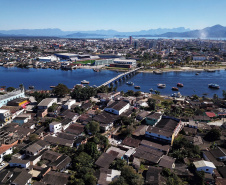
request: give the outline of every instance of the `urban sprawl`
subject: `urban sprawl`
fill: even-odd
[[[215,95],[211,99],[203,96],[192,95],[185,97],[176,92],[174,97],[162,96],[158,92],[146,93],[139,91],[117,92],[116,88],[110,84],[95,87],[79,84],[70,89],[65,84],[59,84],[50,90],[25,89],[22,83],[16,87],[9,87],[5,84],[0,87],[0,184],[6,184],[23,185],[27,184],[42,185],[52,184],[57,185],[71,184],[86,185],[145,185],[162,184],[173,185],[192,184],[196,185],[211,184],[221,185],[226,184],[226,119],[226,89],[222,91],[222,99]],[[168,39],[158,39],[154,40],[142,39],[134,39],[130,37],[126,39],[76,39],[42,38],[0,38],[0,67],[34,68],[72,70],[78,68],[92,68],[97,71],[104,70],[131,71],[135,69],[144,72],[151,72],[160,73],[168,71],[204,70],[211,71],[225,69],[226,61],[226,40],[212,40],[190,39],[186,40]]]

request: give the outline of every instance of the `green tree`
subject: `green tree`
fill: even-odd
[[[52,91],[52,93],[56,95],[57,96],[62,97],[68,94],[70,91],[66,85],[60,83],[60,84],[57,85]]]
[[[211,129],[205,136],[204,139],[208,141],[215,141],[220,139],[221,133],[219,129],[213,129],[215,128]]]
[[[11,92],[16,89],[13,87],[8,87],[7,90],[7,92]]]
[[[73,91],[72,90],[71,96],[73,99],[82,100],[87,100],[91,98],[89,97],[95,96],[97,93],[97,89],[89,86],[83,87],[79,86],[76,86]]]
[[[39,138],[40,137],[36,134],[31,134],[29,137],[29,141],[32,142],[37,141]]]
[[[122,159],[115,159],[112,163],[110,167],[112,169],[120,170],[120,172],[125,165],[126,165],[126,161]]]
[[[222,94],[224,99],[226,99],[226,91],[224,89]]]
[[[56,110],[58,107],[59,106],[55,103],[53,103],[53,105],[48,108],[48,112],[52,112],[56,111]]]
[[[95,159],[97,158],[99,153],[97,147],[97,145],[93,142],[87,142],[84,147],[84,151],[88,154]]]
[[[93,135],[97,134],[100,130],[100,127],[98,122],[94,121],[90,121],[85,127],[85,129],[87,133],[91,133]]]
[[[148,101],[148,105],[150,110],[155,110],[156,108],[156,100],[151,98],[149,98]]]
[[[12,156],[12,154],[7,154],[9,155],[4,155],[3,159],[5,160],[3,161],[9,162],[11,160]]]
[[[121,171],[121,175],[125,180],[127,184],[132,185],[140,185],[144,184],[144,181],[142,175],[141,175],[137,173],[136,172],[133,168],[134,167],[128,166],[124,166]]]

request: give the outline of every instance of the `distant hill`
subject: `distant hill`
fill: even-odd
[[[199,30],[193,30],[187,29],[183,27],[173,28],[167,29],[169,28],[163,28],[144,30],[133,32],[120,32],[113,30],[106,30],[84,31],[63,31],[57,28],[53,29],[31,29],[9,30],[0,30],[0,35],[1,37],[8,36],[32,36],[36,37],[38,36],[51,37],[55,37],[78,38],[86,38],[90,37],[94,38],[107,37],[126,37],[130,36],[137,37],[174,37],[207,38],[226,38],[226,27],[219,25],[214,25],[216,26],[209,27]]]
[[[211,27],[207,27],[205,28],[200,30],[196,30],[185,32],[180,33],[176,32],[168,32],[163,34],[157,35],[154,36],[159,37],[184,37],[201,38],[226,38],[226,27],[220,25],[216,25]]]

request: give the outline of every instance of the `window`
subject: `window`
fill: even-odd
[[[209,171],[209,169],[206,169],[206,171]]]

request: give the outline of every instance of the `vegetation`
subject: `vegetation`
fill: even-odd
[[[9,162],[12,158],[12,154],[7,154],[9,155],[4,155],[3,159],[4,157],[4,161]]]
[[[48,112],[55,112],[57,110],[58,106],[56,103],[52,103],[54,104],[48,108]]]
[[[50,95],[49,93],[35,91],[35,92],[29,95],[34,96],[35,100],[38,102],[36,103],[39,103],[44,99],[51,96]]]
[[[97,134],[100,130],[100,127],[98,122],[94,121],[90,121],[85,127],[85,128],[86,133],[90,134],[89,133],[93,135]]]
[[[183,183],[182,179],[181,179],[173,172],[169,169],[168,168],[164,168],[162,172],[162,175],[167,178],[166,183],[168,185],[182,185]]]
[[[205,136],[204,139],[208,141],[212,141],[210,142],[214,141],[219,140],[221,135],[221,133],[219,129],[216,129],[215,128],[211,129]]]
[[[57,85],[52,91],[53,94],[60,97],[63,97],[69,93],[70,91],[66,85],[60,83],[60,84]]]
[[[37,141],[39,138],[40,137],[36,134],[31,134],[29,137],[29,141],[32,142]]]
[[[188,157],[193,158],[200,158],[200,154],[201,154],[199,147],[196,145],[194,145],[187,140],[182,136],[180,136],[175,139],[173,145],[171,153],[170,151],[170,156],[177,159],[175,160],[178,162],[183,162],[184,158]]]
[[[76,86],[72,92],[71,93],[71,97],[74,99],[83,101],[86,100],[90,99],[90,97],[94,96],[98,93],[97,92],[96,88],[95,88],[89,86],[83,87],[79,86]]]
[[[8,87],[7,90],[7,92],[11,92],[16,89],[13,87]]]

